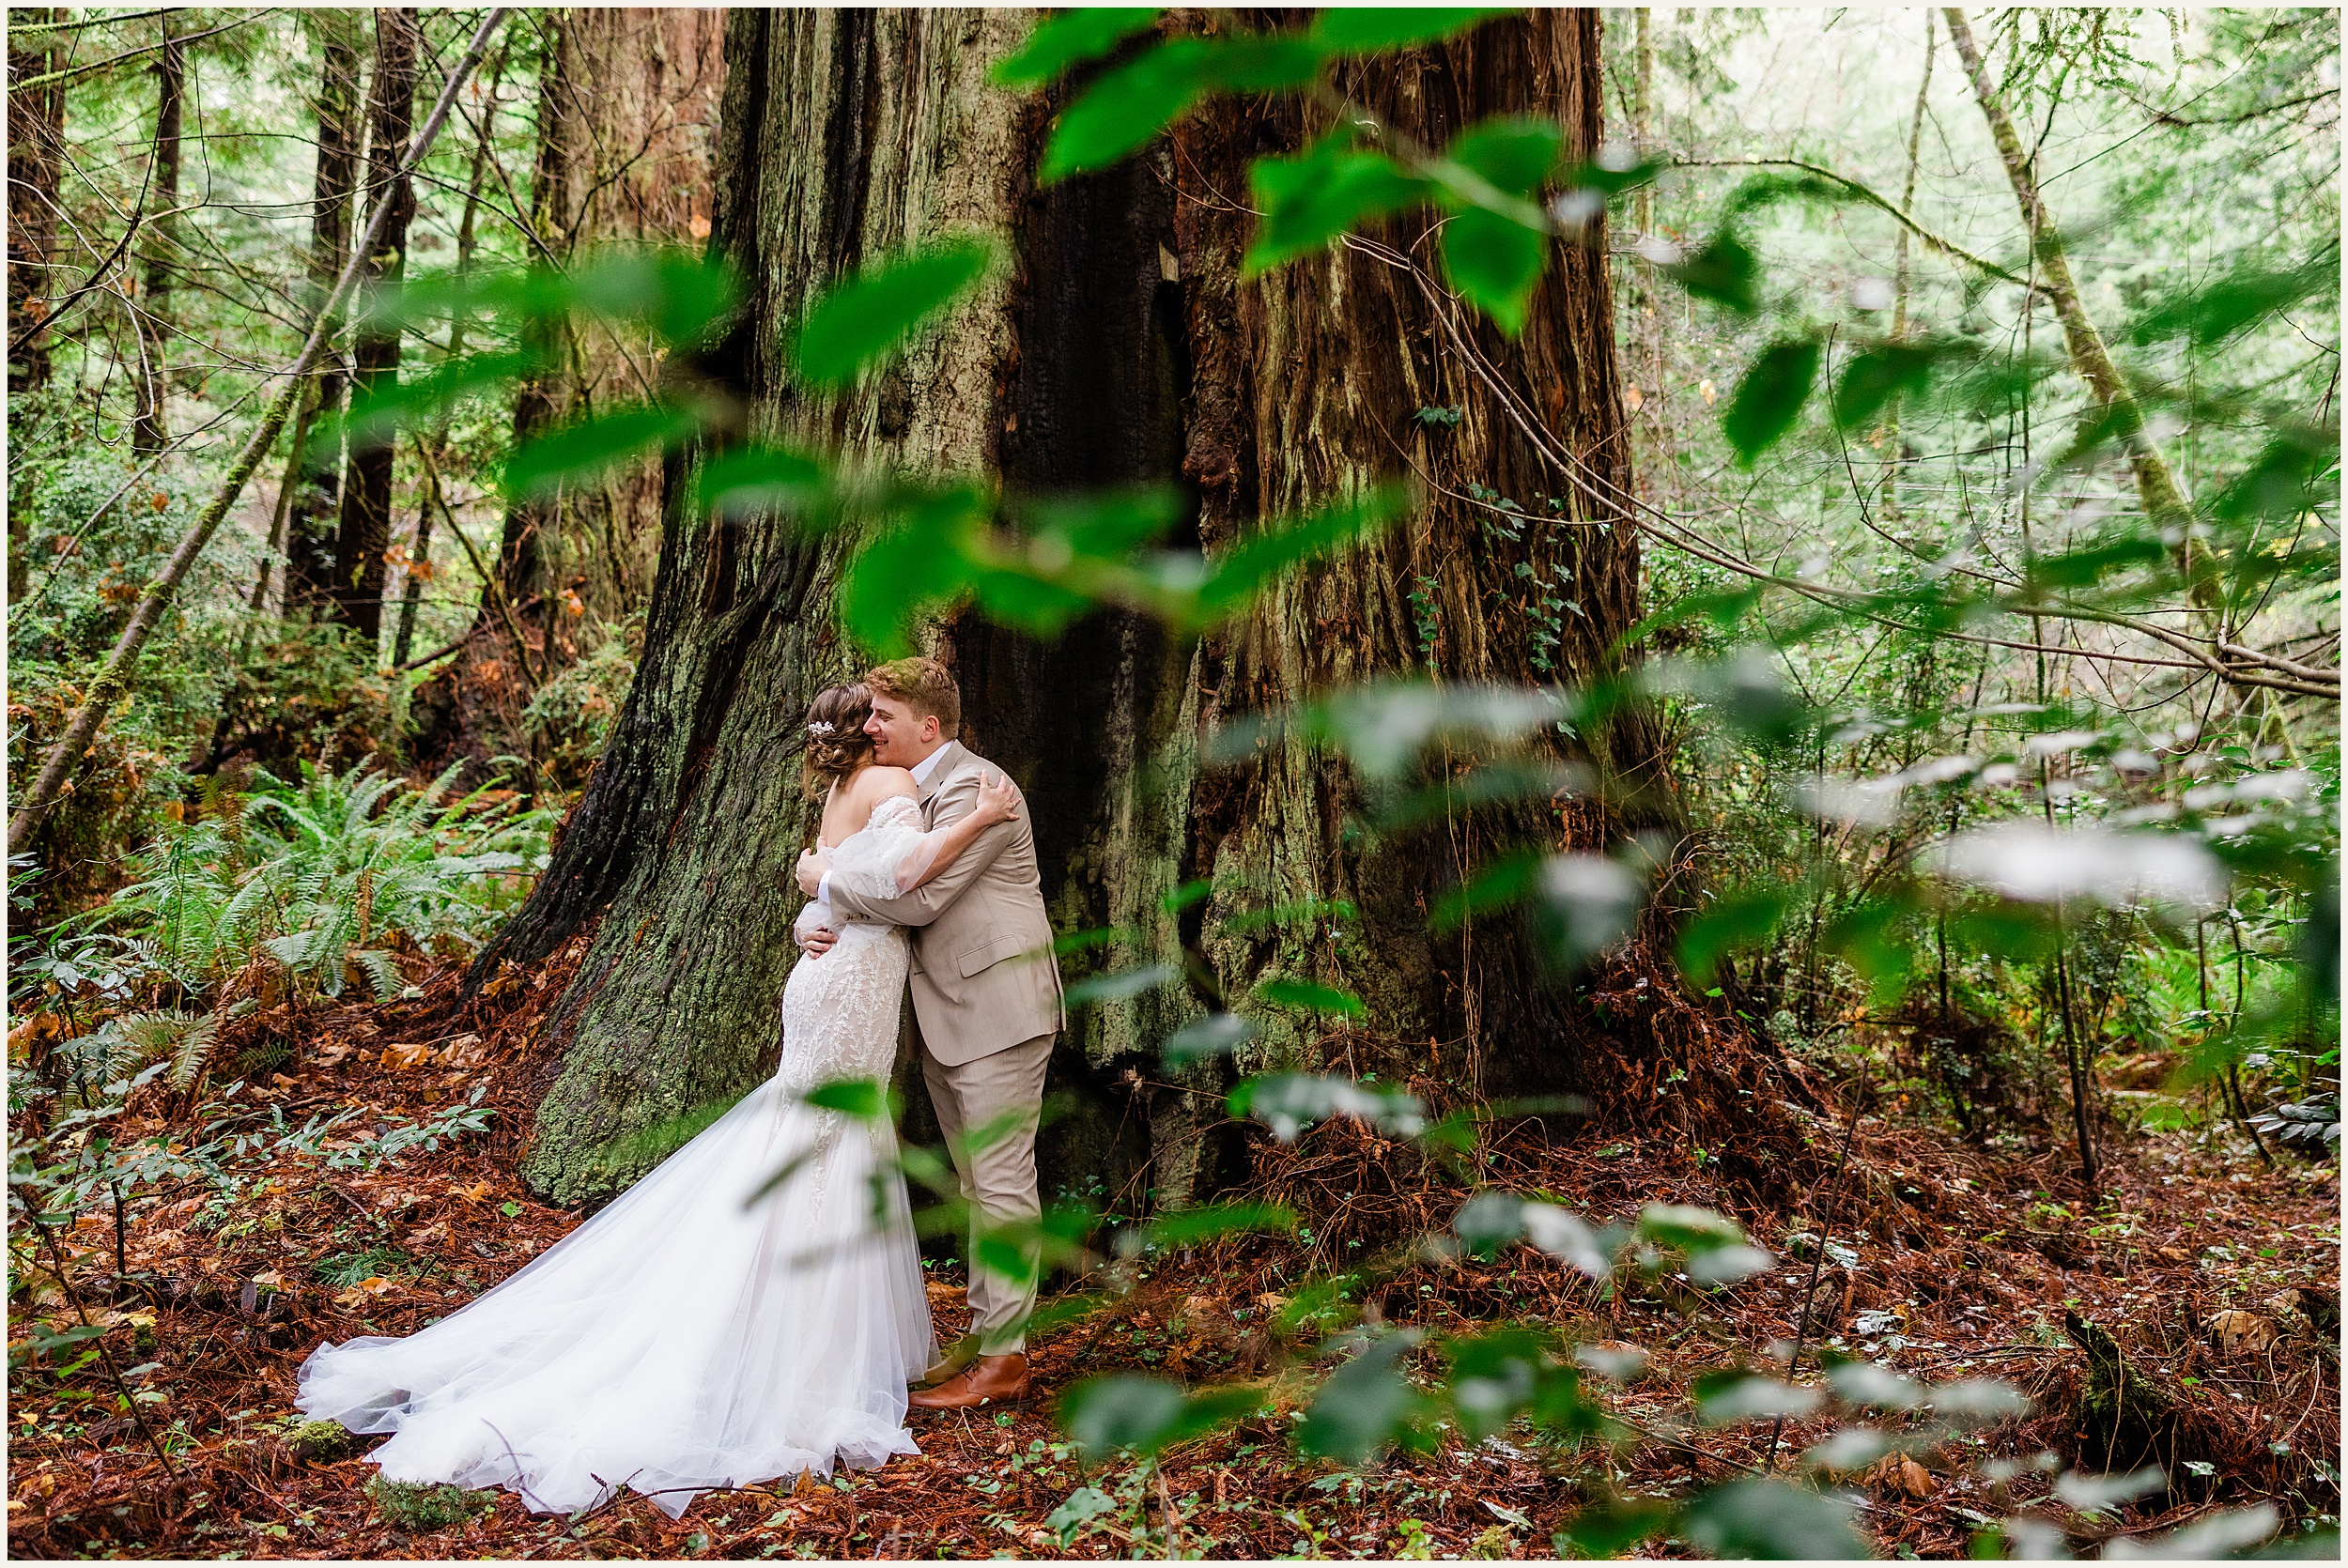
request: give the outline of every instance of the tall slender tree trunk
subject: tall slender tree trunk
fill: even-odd
[[[412,130],[420,38],[415,13],[394,7],[376,9],[376,54],[370,100],[368,204],[386,204],[389,212],[374,254],[367,258],[363,282],[370,289],[396,284],[404,274],[409,226],[416,207],[411,181],[400,167]],[[336,617],[372,643],[378,638],[391,527],[395,445],[388,441],[352,453],[347,466],[337,530],[332,597]],[[353,346],[353,396],[396,379],[403,338],[399,327],[368,324],[359,330]]]
[[[1884,425],[1883,466],[1880,510],[1886,526],[1895,526],[1901,518],[1900,476],[1905,460],[1899,399],[1894,397],[1887,404]],[[1927,38],[1924,63],[1912,118],[1900,208],[1901,212],[1912,211],[1920,164],[1921,140],[1927,109],[1937,39],[1929,11],[1925,15]],[[1903,225],[1896,236],[1893,315],[1891,334],[1894,342],[1906,340],[1909,326],[1911,281],[1908,230]]]
[[[164,40],[157,58],[158,106],[147,198],[150,214],[143,225],[141,288],[135,315],[139,354],[132,449],[141,458],[161,451],[168,444],[167,373],[171,345],[173,275],[179,259],[176,240],[180,191],[181,131],[185,87],[185,54],[174,32],[175,12],[164,11],[160,20]]]
[[[346,263],[350,238],[361,133],[360,12],[319,8],[303,14],[319,58],[316,108],[317,146],[313,186],[311,243],[306,268],[312,300],[322,299]],[[284,533],[285,607],[322,608],[332,602],[335,535],[333,521],[340,510],[340,453],[310,454],[305,434],[318,420],[341,408],[347,376],[340,356],[331,349],[312,381],[297,418],[297,438],[284,483],[292,489]]]
[[[52,72],[58,58],[54,34],[25,29],[66,20],[63,8],[35,8],[12,13],[20,24],[9,31],[8,117],[7,330],[8,334],[8,390],[11,398],[23,398],[47,386],[53,370],[45,321],[54,302],[51,281],[58,225],[66,99],[62,81],[22,89],[16,84]],[[30,508],[13,506],[9,514],[8,594],[10,603],[21,597],[27,576],[22,551]]]
[[[725,13],[719,9],[577,8],[541,13],[548,36],[540,82],[538,148],[530,218],[547,256],[568,265],[609,246],[701,245],[709,233],[716,119],[726,79]],[[649,459],[589,484],[510,506],[504,516],[496,557],[497,587],[485,584],[471,636],[452,664],[417,694],[418,756],[434,768],[465,755],[484,769],[493,755],[531,755],[533,742],[521,717],[533,686],[517,663],[500,598],[522,617],[540,670],[569,667],[649,601],[659,552],[663,501],[660,464]],[[595,323],[553,345],[558,364],[519,388],[514,412],[515,439],[652,394],[658,377],[655,344],[645,332]],[[557,776],[536,781],[565,790],[579,780]]]
[[[1401,841],[1355,837],[1361,791],[1337,761],[1299,745],[1274,746],[1239,770],[1202,769],[1200,740],[1218,724],[1340,682],[1408,672],[1512,682],[1599,673],[1638,612],[1639,568],[1602,248],[1561,251],[1517,343],[1473,317],[1414,264],[1428,221],[1414,218],[1264,278],[1240,278],[1249,220],[1231,201],[1254,155],[1295,149],[1326,129],[1321,114],[1287,101],[1218,101],[1125,165],[1038,192],[1031,175],[1054,107],[989,89],[983,73],[1026,33],[1027,19],[988,11],[740,11],[732,15],[715,242],[748,278],[750,300],[733,338],[703,367],[749,400],[751,427],[831,440],[855,463],[996,474],[1034,490],[1171,480],[1197,498],[1182,533],[1216,553],[1270,518],[1413,469],[1429,478],[1425,505],[1393,536],[1297,575],[1221,634],[1186,645],[1138,616],[1099,613],[1048,646],[955,616],[932,637],[964,686],[964,738],[1023,780],[1034,813],[1045,897],[1061,930],[1125,924],[1156,951],[1189,947],[1232,997],[1276,975],[1344,983],[1369,1000],[1375,1030],[1341,1040],[1274,1031],[1252,1056],[1377,1062],[1498,1093],[1576,1084],[1595,1025],[1570,996],[1544,986],[1513,918],[1429,936],[1427,908],[1491,850],[1532,840],[1596,848],[1655,804],[1661,761],[1652,726],[1636,716],[1576,744],[1635,798],[1619,813],[1588,803],[1483,812]],[[538,1190],[565,1202],[624,1185],[649,1161],[616,1142],[682,1110],[742,1090],[771,1068],[795,896],[782,882],[812,820],[795,785],[806,701],[861,665],[830,612],[843,546],[758,520],[720,527],[672,511],[634,691],[546,875],[474,972],[476,982],[578,942],[581,961],[550,1027],[550,1078],[526,1174]],[[1218,1072],[1163,1088],[1156,1042],[1200,1004],[1170,991],[1084,1015],[1061,1043],[1052,1080],[1087,1108],[1044,1133],[1046,1176],[1141,1177],[1176,1204],[1216,1179],[1206,1132]],[[965,225],[1001,234],[1017,253],[1012,276],[852,396],[811,401],[784,377],[785,329],[815,289],[871,256]],[[1598,13],[1561,10],[1488,25],[1460,42],[1360,69],[1345,89],[1407,131],[1439,144],[1470,121],[1514,111],[1558,116],[1583,155],[1599,141]],[[1241,919],[1305,898],[1355,905],[1359,918]],[[1527,503],[1523,521],[1459,499],[1471,480]],[[1169,916],[1162,895],[1194,877],[1213,880],[1213,898]],[[1409,595],[1431,583],[1439,629],[1422,644]],[[1413,418],[1424,407],[1462,407],[1456,432]],[[688,466],[668,467],[672,506]]]
[[[2223,590],[2216,577],[2206,544],[2193,531],[2191,512],[2131,390],[2114,363],[2097,328],[2086,311],[2072,274],[2067,251],[2039,188],[2032,151],[2026,151],[1961,8],[1950,7],[1943,13],[1953,44],[1965,68],[2012,185],[2038,262],[2034,280],[2057,313],[2074,373],[2085,383],[2101,411],[2115,420],[2146,518],[2173,538],[2172,555],[2197,607],[2208,613],[2225,637]]]
[[[456,241],[456,269],[460,276],[470,271],[478,243],[477,220],[487,179],[493,161],[499,89],[512,51],[509,38],[490,68],[479,110],[474,146]],[[417,518],[408,549],[409,558],[391,661],[395,668],[408,664],[425,583],[433,576],[431,565],[432,530],[437,488],[429,485],[417,502]],[[452,323],[445,355],[453,361],[465,351],[468,317],[460,313]],[[444,417],[427,438],[438,461],[446,457],[450,422]]]
[[[20,24],[10,30],[8,172],[7,299],[9,342],[8,392],[19,396],[46,385],[51,372],[50,349],[42,325],[53,303],[50,276],[58,224],[66,96],[62,81],[20,90],[14,84],[54,71],[58,56],[54,33],[23,30],[63,21],[68,13],[63,8],[33,8],[12,13]],[[16,591],[17,574],[11,573],[11,592]]]

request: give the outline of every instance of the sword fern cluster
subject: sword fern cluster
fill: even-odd
[[[175,825],[139,854],[140,879],[78,925],[86,940],[113,948],[115,975],[162,1000],[193,1001],[221,994],[248,971],[252,990],[333,997],[359,984],[378,1000],[397,994],[408,985],[393,956],[399,945],[453,956],[478,948],[496,921],[545,862],[551,816],[480,792],[451,799],[456,766],[420,790],[371,766],[371,758],[342,774],[304,766],[298,783],[256,774],[258,789],[193,822]]]

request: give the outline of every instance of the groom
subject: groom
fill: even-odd
[[[979,1266],[977,1239],[982,1226],[1035,1222],[1041,1212],[1034,1148],[1046,1068],[1064,1014],[1027,813],[990,826],[940,875],[910,895],[868,899],[827,882],[829,862],[817,851],[801,856],[796,876],[803,893],[827,899],[835,917],[910,927],[909,987],[920,1042],[922,1072],[971,1211],[970,1332],[950,1347],[908,1398],[916,1409],[952,1409],[1027,1397],[1029,1391],[1024,1335],[1036,1296],[1038,1270],[1017,1282]],[[959,743],[960,697],[952,675],[936,660],[918,656],[882,665],[864,676],[873,710],[866,725],[877,762],[912,771],[928,830],[950,824],[972,811],[982,775],[997,772]],[[827,951],[837,935],[828,929],[811,931],[803,945],[811,957]],[[1011,1128],[975,1151],[965,1146],[968,1133]]]

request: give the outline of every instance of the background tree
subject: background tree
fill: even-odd
[[[431,547],[436,515],[447,514],[446,496],[439,479],[450,454],[451,420],[445,415],[423,440],[428,443],[426,472],[414,514],[416,520],[403,551],[401,606],[390,657],[395,669],[409,665],[425,580],[431,576]],[[456,237],[454,270],[460,278],[471,274],[478,249],[484,203],[495,159],[495,133],[499,90],[513,54],[511,36],[502,40],[485,75],[485,102],[473,115],[473,150]],[[460,314],[452,321],[445,351],[452,360],[464,354],[470,318]]]
[[[314,89],[315,140],[305,297],[322,300],[347,259],[363,137],[360,42],[365,12],[323,8],[302,14],[320,68]],[[280,530],[286,605],[325,608],[332,604],[335,519],[341,511],[341,453],[339,442],[329,452],[315,452],[309,437],[323,416],[340,411],[348,383],[343,356],[338,348],[331,348],[300,409],[278,511],[286,518]]]
[[[58,56],[54,33],[43,29],[65,19],[63,8],[35,8],[22,11],[9,30],[7,300],[8,339],[8,385],[12,402],[46,386],[51,373],[50,346],[43,322],[53,304],[50,277],[57,229],[66,85],[57,79],[23,86],[53,72]],[[20,552],[27,515],[22,507],[12,509],[9,529],[8,600],[12,603],[22,594],[26,564]]]
[[[375,12],[376,46],[370,89],[367,211],[381,206],[386,213],[378,248],[365,261],[364,284],[376,289],[396,284],[405,274],[409,226],[416,206],[412,181],[401,165],[413,123],[420,37],[414,12],[386,7]],[[337,619],[353,628],[371,648],[379,635],[392,517],[394,449],[389,442],[364,442],[348,456],[340,501],[332,596]],[[402,334],[400,327],[363,313],[353,345],[353,397],[387,391],[398,381]]]
[[[709,236],[715,122],[725,78],[722,9],[577,8],[541,12],[536,159],[530,185],[529,242],[539,262],[569,267],[611,246],[699,245]],[[615,638],[628,638],[652,592],[662,515],[660,464],[651,457],[508,506],[494,558],[495,580],[483,584],[472,625],[456,657],[417,695],[418,756],[436,763],[467,757],[479,776],[498,755],[553,761],[551,786],[575,788],[587,760],[559,759],[546,733],[571,716],[560,690],[528,717],[540,685]],[[590,321],[549,334],[548,367],[524,380],[514,402],[512,431],[516,441],[651,393],[660,381],[654,337],[610,321]]]
[[[161,452],[166,444],[170,361],[174,354],[172,303],[174,271],[179,262],[175,237],[179,224],[182,125],[186,89],[186,62],[183,46],[175,35],[175,12],[166,10],[157,18],[162,38],[153,69],[158,96],[147,177],[147,217],[141,228],[143,254],[139,299],[133,312],[138,326],[139,360],[137,381],[139,404],[133,419],[133,452],[146,455]]]
[[[45,383],[50,372],[49,348],[40,323],[50,306],[48,272],[56,232],[66,85],[53,77],[58,54],[51,26],[68,15],[63,8],[32,8],[20,12],[9,38],[8,305],[9,339],[9,391],[12,396],[36,390]],[[54,79],[22,86],[44,76]]]

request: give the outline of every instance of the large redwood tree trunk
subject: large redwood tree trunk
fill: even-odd
[[[1216,723],[1342,682],[1408,671],[1503,682],[1594,673],[1638,612],[1637,545],[1615,502],[1629,486],[1601,249],[1561,251],[1518,343],[1483,327],[1402,258],[1424,254],[1422,218],[1252,283],[1237,275],[1248,221],[1232,204],[1252,156],[1294,149],[1324,129],[1319,113],[1287,101],[1222,100],[1125,165],[1039,193],[1031,176],[1055,105],[988,88],[983,72],[1024,36],[1028,22],[988,11],[738,11],[732,20],[716,239],[749,279],[751,308],[712,369],[749,400],[755,428],[831,440],[854,462],[996,474],[1026,489],[1175,481],[1196,499],[1185,534],[1213,552],[1257,525],[1388,476],[1421,474],[1426,502],[1390,537],[1301,573],[1205,644],[1182,645],[1137,616],[1104,612],[1047,646],[956,616],[933,633],[964,684],[965,740],[1024,781],[1033,807],[1046,899],[1061,930],[1124,924],[1145,934],[1111,964],[1189,946],[1233,998],[1274,975],[1348,985],[1371,1002],[1371,1027],[1346,1040],[1273,1028],[1242,1065],[1315,1057],[1437,1074],[1493,1093],[1572,1084],[1577,1070],[1573,1009],[1540,981],[1512,917],[1432,938],[1427,908],[1491,847],[1521,841],[1598,843],[1609,814],[1526,807],[1380,845],[1349,833],[1360,791],[1332,758],[1284,746],[1240,770],[1203,770],[1199,744]],[[792,960],[783,879],[811,825],[795,783],[804,703],[864,661],[837,630],[828,603],[843,544],[806,542],[771,521],[720,526],[672,513],[634,695],[544,878],[476,975],[588,945],[552,1030],[554,1070],[527,1175],[558,1200],[610,1191],[652,1158],[624,1135],[751,1084],[774,1063],[776,1002]],[[1154,1047],[1201,1002],[1172,989],[1085,1015],[1063,1040],[1052,1079],[1081,1109],[1044,1132],[1046,1180],[1183,1200],[1215,1178],[1201,1163],[1228,1064],[1165,1084]],[[786,326],[815,288],[871,256],[964,225],[995,231],[1016,252],[1013,272],[895,367],[843,400],[805,400],[783,378]],[[1585,154],[1599,134],[1598,14],[1545,11],[1362,70],[1349,91],[1432,142],[1493,113],[1554,115]],[[1634,781],[1656,774],[1651,736],[1630,720],[1584,743],[1601,770]],[[1518,567],[1570,583],[1581,612],[1544,635]],[[1508,538],[1460,496],[1471,481],[1524,502],[1541,520]],[[1309,897],[1361,913],[1253,928],[1236,917]],[[1213,899],[1169,917],[1162,895],[1194,877],[1215,881]],[[1431,580],[1440,630],[1423,642],[1410,593]],[[1424,407],[1463,408],[1457,429],[1438,431],[1413,417]]]
[[[700,248],[710,231],[715,123],[725,81],[724,12],[718,9],[577,8],[548,12],[532,222],[548,256],[578,262],[602,247],[663,244]],[[496,553],[497,589],[485,591],[474,625],[460,653],[415,698],[422,765],[436,770],[460,755],[485,768],[492,756],[533,754],[522,715],[533,692],[495,595],[515,607],[540,676],[573,665],[649,602],[659,552],[663,500],[660,464],[650,460],[509,509]],[[657,347],[648,333],[595,323],[559,344],[560,367],[524,384],[516,397],[516,439],[650,395],[657,380]],[[562,790],[579,782],[559,775],[536,781]]]

